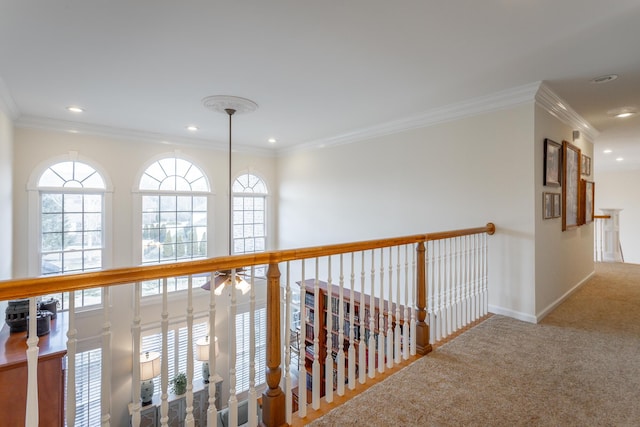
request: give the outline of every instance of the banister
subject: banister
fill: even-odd
[[[609,219],[612,217],[609,215],[594,215],[593,219]]]
[[[131,283],[168,277],[175,277],[241,268],[252,265],[271,264],[295,260],[312,258],[381,248],[450,238],[481,233],[494,234],[495,226],[492,222],[480,227],[398,237],[304,248],[270,251],[261,253],[216,257],[202,260],[102,270],[96,272],[18,279],[0,281],[0,301],[32,297],[57,292],[64,292]]]

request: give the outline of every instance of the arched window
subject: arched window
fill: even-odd
[[[142,237],[141,260],[143,264],[183,261],[207,257],[207,217],[208,199],[210,191],[208,181],[202,171],[190,161],[176,157],[166,157],[152,163],[143,173],[139,182],[139,189],[141,193],[142,219]],[[143,296],[161,293],[160,280],[143,283]],[[168,286],[170,291],[187,289],[187,278],[183,279],[171,279]]]
[[[45,275],[71,273],[99,270],[103,268],[104,249],[104,195],[106,188],[104,178],[91,165],[75,160],[70,160],[57,163],[47,168],[39,177],[37,187],[39,193],[40,229],[40,274]],[[81,307],[101,303],[101,288],[76,292],[75,305]],[[52,295],[60,300],[63,310],[68,307],[68,293]]]
[[[233,254],[239,254],[261,252],[266,251],[266,198],[268,194],[267,187],[263,180],[255,175],[246,173],[237,177],[232,186],[233,196]]]

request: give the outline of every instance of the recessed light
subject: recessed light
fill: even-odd
[[[604,154],[608,154],[612,153],[612,150],[610,149],[607,149],[603,150],[603,152]]]
[[[618,74],[611,74],[609,75],[605,75],[597,77],[591,80],[590,79],[590,83],[595,84],[600,84],[609,82],[614,80],[618,78]]]
[[[624,160],[624,159],[623,157],[619,157],[615,159],[617,160],[616,161],[620,162]]]
[[[277,142],[278,141],[274,138],[270,138],[269,137],[268,142],[273,144]]]
[[[615,115],[616,118],[626,118],[632,116],[636,114],[635,112],[627,111],[628,112],[623,112]]]
[[[74,113],[80,113],[84,112],[84,109],[81,108],[76,106],[69,106],[68,105],[67,110]]]
[[[198,131],[199,128],[193,125],[190,125],[186,127],[187,130],[191,132],[195,132]]]
[[[72,129],[67,132],[74,134],[78,133],[78,131],[74,129]]]

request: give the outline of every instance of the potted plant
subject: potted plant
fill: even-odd
[[[187,380],[186,374],[181,372],[176,375],[171,381],[171,385],[172,387],[171,391],[176,395],[181,395],[186,392]]]

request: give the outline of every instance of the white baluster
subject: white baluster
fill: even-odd
[[[446,293],[447,301],[446,314],[447,312],[446,321],[447,325],[446,330],[446,334],[447,336],[451,334],[453,330],[452,323],[453,325],[453,294],[452,271],[452,253],[453,251],[451,247],[452,245],[451,239],[445,239],[445,262],[446,268],[445,272],[446,276]]]
[[[306,324],[307,314],[306,299],[305,268],[306,260],[302,260],[300,290],[300,329],[299,352],[299,372],[298,376],[299,380],[298,387],[298,416],[302,418],[306,417],[307,411],[307,387],[306,383],[307,377],[305,360],[306,358]]]
[[[290,369],[291,361],[291,299],[290,272],[290,265],[288,261],[286,264],[286,277],[285,300],[285,327],[283,333],[284,333],[285,367],[284,377],[285,389],[285,417],[287,424],[291,425],[292,419],[292,386]]]
[[[101,362],[102,366],[101,373],[101,408],[102,414],[101,421],[102,427],[110,427],[111,401],[111,376],[112,372],[111,355],[111,342],[112,338],[110,316],[110,287],[103,287],[103,317],[102,340],[102,349]],[[71,311],[70,312],[70,318],[75,316]],[[74,354],[73,360],[76,359]],[[73,426],[68,424],[69,427]]]
[[[410,335],[410,355],[416,355],[417,350],[417,346],[416,331],[417,327],[416,310],[417,310],[416,303],[416,288],[417,284],[416,273],[416,249],[412,247],[412,259],[411,278],[412,276],[411,285],[412,298],[411,307],[411,312]]]
[[[409,257],[408,253],[409,249],[409,245],[405,245],[405,272],[404,270],[405,278],[404,299],[403,322],[403,334],[402,338],[403,342],[403,359],[407,360],[409,356],[409,352],[410,348],[409,339],[410,324],[409,315],[409,265],[408,263]]]
[[[483,276],[484,280],[483,281],[484,285],[483,288],[483,305],[482,316],[486,315],[488,312],[488,235],[485,233],[482,234],[483,246],[484,250],[483,253]]]
[[[359,383],[364,384],[366,380],[367,367],[366,362],[366,332],[365,324],[367,321],[365,307],[365,282],[366,278],[365,267],[365,252],[362,250],[361,255],[360,292],[359,319],[358,317],[359,327],[359,349],[358,354],[359,376]]]
[[[160,422],[162,427],[168,426],[168,322],[168,278],[162,278],[162,284],[163,288],[162,301],[161,326],[162,334],[161,385],[161,411]]]
[[[141,401],[140,395],[141,393],[140,357],[141,349],[141,318],[140,309],[141,287],[140,282],[136,282],[134,286],[134,314],[132,326],[132,337],[133,341],[132,346],[132,365],[133,369],[132,376],[132,402],[131,406],[132,424],[133,427],[138,427],[141,421],[140,417]]]
[[[69,291],[69,298],[68,322],[67,341],[67,396],[76,396],[76,368],[77,334],[75,314],[75,291]],[[67,427],[75,427],[76,409],[76,398],[67,400],[66,417]],[[102,372],[104,378],[104,365],[103,363]],[[103,362],[106,356],[103,358]],[[106,311],[106,303],[105,308]]]
[[[349,337],[348,360],[348,386],[350,390],[355,389],[356,382],[355,375],[356,361],[355,332],[355,311],[356,307],[354,299],[355,275],[355,255],[352,251],[351,256],[350,289],[350,297],[349,328]]]
[[[429,311],[430,341],[431,345],[436,342],[437,332],[437,316],[436,318],[437,306],[438,290],[436,276],[436,261],[433,241],[428,241],[425,245],[427,253],[426,254],[427,265],[431,267],[426,273],[427,289],[428,295],[430,295],[429,302],[430,309]]]
[[[384,278],[385,274],[384,267],[384,251],[381,247],[380,252],[380,290],[378,303],[378,345],[377,349],[378,359],[378,371],[382,374],[385,370],[385,343],[384,310]]]
[[[460,311],[461,297],[460,272],[459,273],[460,263],[460,252],[459,237],[455,237],[453,240],[454,246],[454,276],[455,298],[455,313],[454,330],[458,330],[461,326],[461,309]]]
[[[396,268],[397,278],[396,282],[395,319],[394,344],[394,354],[395,358],[394,360],[396,364],[400,363],[401,359],[401,334],[402,334],[400,325],[401,321],[400,303],[401,301],[400,291],[401,285],[401,269],[400,265],[401,261],[400,250],[400,245],[397,248],[397,263]]]
[[[209,310],[208,322],[209,324],[209,355],[208,359],[209,366],[210,378],[214,376],[216,372],[216,357],[217,357],[215,344],[216,330],[215,326],[216,310],[216,299],[214,281],[216,275],[213,271],[210,275]],[[215,381],[210,381],[208,385],[208,393],[207,424],[208,427],[213,427],[217,425],[217,409],[215,404],[216,396],[216,390]],[[210,345],[213,339],[214,345]],[[235,330],[233,334],[235,335]]]
[[[315,271],[314,294],[314,320],[313,324],[314,330],[314,336],[313,340],[314,346],[312,370],[312,408],[317,411],[320,407],[321,381],[320,374],[320,370],[319,351],[320,353],[319,338],[322,325],[320,325],[319,312],[320,291],[319,282],[319,269],[318,260],[316,257],[315,262]]]
[[[195,421],[193,414],[193,381],[194,371],[193,336],[193,322],[194,318],[193,311],[193,276],[189,275],[188,278],[187,301],[186,317],[187,323],[187,369],[186,406],[185,427],[194,427]],[[215,345],[215,336],[213,339]],[[210,287],[214,287],[212,283]]]
[[[236,390],[237,382],[236,371],[237,349],[237,334],[232,332],[229,341],[229,361],[230,381],[229,388],[230,396],[228,402],[228,417],[230,427],[237,427],[238,419],[238,412]],[[235,331],[236,331],[237,298],[236,289],[236,269],[231,269],[231,285],[229,286],[231,296],[229,322],[229,331]],[[250,348],[254,345],[255,337],[250,335]],[[250,334],[254,333],[255,325],[250,323]],[[255,313],[251,312],[249,316],[251,322],[254,320]]]
[[[344,336],[344,285],[343,254],[340,254],[339,296],[338,319],[339,324],[338,327],[338,343],[337,366],[337,392],[338,396],[344,396],[345,372]]]
[[[331,262],[331,257],[328,257],[328,268],[327,291],[327,302],[326,315],[327,331],[326,348],[325,371],[325,399],[327,403],[333,402],[333,380],[334,362],[332,357],[333,345],[333,335],[332,333],[333,329],[332,291]]]
[[[375,356],[376,352],[375,333],[375,310],[376,306],[375,301],[375,250],[371,250],[371,287],[370,291],[369,318],[369,329],[368,352],[368,373],[370,378],[374,378],[376,370],[375,365],[376,361]]]
[[[256,377],[256,365],[255,361],[256,357],[256,351],[255,342],[256,344],[255,327],[256,299],[255,288],[255,266],[251,266],[250,308],[250,359],[249,382],[249,425],[254,426],[258,425],[257,402]],[[289,381],[289,392],[287,402],[291,403],[291,385]],[[289,281],[289,266],[287,262],[287,281]],[[290,358],[287,365],[287,367],[290,363]]]
[[[393,350],[394,342],[393,321],[393,274],[392,247],[389,247],[389,259],[388,272],[389,278],[388,289],[387,314],[386,343],[386,358],[387,368],[393,368],[394,355]]]

